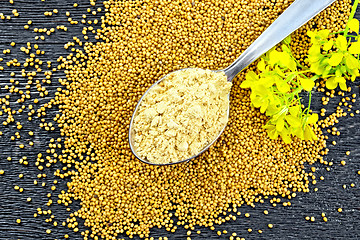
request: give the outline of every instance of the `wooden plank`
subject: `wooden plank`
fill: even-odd
[[[242,213],[249,212],[252,216],[248,219],[241,216],[234,222],[227,222],[218,229],[226,229],[229,233],[236,232],[247,239],[360,239],[360,177],[356,173],[360,168],[360,114],[352,118],[342,119],[337,127],[341,132],[341,136],[337,137],[329,136],[329,142],[336,140],[337,146],[329,146],[330,152],[326,159],[335,163],[330,172],[326,171],[324,166],[317,164],[317,176],[323,175],[326,179],[315,186],[320,190],[306,194],[299,193],[297,198],[293,199],[291,207],[273,207],[268,204],[259,204],[253,209],[247,206],[240,207]],[[47,178],[37,178],[39,171],[34,164],[37,153],[46,149],[49,139],[59,137],[59,131],[49,133],[38,127],[40,120],[35,118],[30,124],[22,115],[24,125],[22,132],[34,131],[34,137],[30,137],[24,134],[20,140],[10,141],[9,136],[14,134],[16,130],[13,126],[2,128],[3,134],[0,138],[0,169],[5,169],[5,174],[0,177],[0,239],[63,239],[64,234],[69,234],[71,239],[82,239],[80,234],[72,232],[66,227],[61,226],[61,222],[67,218],[69,213],[64,206],[55,204],[51,208],[58,224],[58,228],[44,221],[48,216],[32,217],[38,207],[46,210],[47,193],[51,192],[50,187],[55,179],[53,175],[54,170],[58,168],[59,164],[43,171]],[[98,3],[94,8],[85,0],[78,1],[70,0],[48,0],[44,2],[32,0],[15,0],[15,4],[11,5],[6,1],[0,1],[0,12],[10,14],[13,8],[17,8],[20,16],[9,21],[0,20],[0,49],[10,48],[14,53],[9,56],[5,56],[5,61],[13,58],[24,59],[25,55],[9,45],[14,40],[17,44],[16,49],[20,46],[25,46],[27,42],[37,43],[46,52],[43,58],[55,61],[60,56],[70,53],[62,47],[82,30],[82,24],[70,26],[65,15],[65,11],[70,11],[73,18],[79,20],[88,7],[94,10],[102,4]],[[43,41],[34,39],[35,32],[22,28],[30,18],[34,23],[31,29],[40,26],[50,28],[62,24],[69,27],[69,32],[57,31]],[[186,239],[186,230],[181,230],[171,235],[163,230],[154,229],[151,234],[155,237],[167,236],[171,239]],[[7,94],[3,86],[9,83],[11,70],[0,71],[0,97]],[[223,236],[219,238],[215,233],[208,229],[201,228],[202,234],[193,236],[192,239],[229,239]],[[50,92],[49,97],[41,98],[39,103],[45,103],[51,98],[59,84],[53,81],[52,85],[47,86]],[[52,193],[51,199],[56,200],[56,195],[66,188],[66,180],[59,180],[56,191]],[[55,8],[59,10],[58,16],[51,18],[44,16],[44,11],[50,11]],[[25,143],[31,140],[36,146],[21,149],[17,146],[21,143]],[[28,158],[29,166],[19,165],[19,161],[24,155]],[[248,228],[265,230],[262,234],[255,233],[247,234]],[[320,212],[326,212],[329,221],[325,223],[320,220]],[[316,216],[316,222],[310,223],[305,221],[304,216]],[[318,95],[314,101],[316,108],[321,108],[320,100],[322,96]],[[352,85],[354,93],[359,94],[359,81]],[[52,119],[56,113],[56,108],[47,115],[46,119]],[[335,109],[337,102],[333,99],[329,105],[329,109]],[[15,184],[25,189],[23,193],[14,190]],[[53,78],[64,77],[64,73],[56,72]],[[345,211],[340,214],[335,210],[341,206]],[[274,229],[269,230],[266,225],[270,223],[274,224]],[[356,102],[353,109],[360,109],[360,103]],[[266,216],[262,213],[266,208],[271,213]],[[74,2],[80,3],[78,8],[71,7]],[[345,167],[340,165],[341,160],[347,160]],[[19,226],[16,222],[16,218],[21,218],[22,222]],[[77,209],[80,203],[76,202],[72,208]],[[24,173],[24,179],[19,179],[19,173]],[[350,188],[350,183],[356,183],[356,188]],[[351,150],[350,156],[344,155],[347,150]],[[45,233],[46,229],[51,229],[51,234]],[[32,88],[32,94],[36,96],[37,92]],[[12,156],[12,162],[7,160],[8,156]],[[29,197],[33,198],[31,202],[25,201]],[[38,181],[38,185],[33,184],[34,179]],[[4,119],[4,114],[0,119],[0,124]],[[42,182],[46,183],[45,187],[40,186]],[[359,12],[356,17],[360,19]],[[342,188],[345,183],[347,188]]]

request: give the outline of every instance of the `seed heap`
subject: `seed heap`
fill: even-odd
[[[81,209],[71,214],[67,222],[62,224],[79,231],[77,218],[82,218],[91,230],[82,233],[85,239],[89,237],[111,239],[121,233],[131,236],[148,237],[151,227],[163,227],[173,233],[180,224],[191,230],[200,225],[215,229],[213,225],[236,219],[237,207],[247,204],[252,206],[269,198],[274,207],[281,202],[280,196],[290,199],[299,191],[308,192],[310,182],[316,182],[314,174],[304,172],[304,164],[318,161],[327,164],[320,156],[327,153],[325,138],[318,127],[314,126],[319,141],[309,142],[296,140],[287,146],[280,140],[270,140],[262,128],[267,119],[250,105],[249,92],[239,87],[245,75],[241,73],[233,83],[229,125],[220,139],[205,153],[190,163],[164,167],[149,166],[136,160],[128,147],[127,134],[130,118],[137,101],[150,85],[169,72],[186,67],[197,67],[207,69],[217,69],[226,67],[251,44],[292,1],[283,0],[273,1],[224,1],[210,0],[206,2],[161,0],[117,1],[104,1],[105,13],[96,38],[103,41],[97,43],[83,42],[78,38],[64,46],[75,52],[68,56],[59,58],[60,66],[44,73],[45,78],[42,82],[32,79],[40,73],[43,62],[35,57],[45,53],[37,46],[29,43],[20,49],[31,57],[22,65],[15,59],[7,62],[7,66],[22,67],[34,66],[36,71],[28,72],[22,71],[22,76],[29,79],[28,85],[35,83],[41,98],[49,94],[42,83],[50,84],[52,72],[65,68],[66,79],[60,81],[64,86],[51,101],[35,111],[30,104],[29,122],[34,114],[41,118],[47,109],[57,104],[62,114],[55,117],[65,139],[64,145],[56,144],[54,138],[46,152],[54,155],[54,159],[47,159],[46,168],[58,160],[68,165],[54,174],[62,178],[71,176],[67,192],[62,192],[57,202],[68,206],[73,199],[81,201]],[[297,58],[303,59],[309,46],[305,36],[307,30],[315,27],[336,32],[343,28],[350,11],[350,0],[339,0],[293,34],[292,46]],[[318,124],[322,127],[334,126],[337,117],[346,115],[340,108],[335,113]],[[12,86],[7,88],[10,93],[21,93],[20,103],[31,98],[29,89],[24,92]],[[14,121],[15,111],[9,108],[3,110],[9,117],[3,122],[4,126]],[[34,28],[32,31],[51,35],[55,29]],[[38,209],[34,216],[51,214],[51,210]],[[42,171],[43,156],[39,154],[35,164]],[[44,123],[39,124],[47,130],[54,130],[52,123]],[[85,40],[87,31],[96,32],[91,26],[83,30]],[[68,21],[72,24],[77,24],[67,11]],[[63,153],[55,156],[55,148],[62,148]],[[56,15],[58,11],[54,9],[44,15]],[[27,166],[27,158],[23,157],[19,162]],[[1,102],[9,105],[8,94]],[[33,25],[30,20],[24,28],[28,29]],[[18,133],[10,139],[21,138]],[[290,202],[283,202],[283,206],[290,206]],[[51,62],[47,62],[47,67],[52,69]],[[68,30],[63,25],[57,29]],[[84,16],[80,23],[87,23]],[[39,100],[33,99],[34,104],[38,104]],[[18,122],[17,130],[23,126]],[[47,177],[39,173],[38,178]],[[15,190],[23,191],[18,185]],[[48,207],[53,202],[49,198]],[[11,53],[10,49],[3,54]],[[75,44],[80,46],[77,50]]]
[[[176,1],[146,1],[128,2],[104,1],[106,16],[102,20],[102,28],[96,36],[104,42],[84,43],[84,51],[76,50],[77,54],[63,59],[62,65],[68,78],[60,82],[66,87],[55,97],[62,114],[57,119],[62,135],[66,136],[63,154],[59,158],[62,162],[75,165],[76,171],[56,172],[59,177],[73,176],[68,185],[68,191],[59,196],[59,202],[67,205],[71,199],[81,200],[81,209],[72,214],[68,226],[77,229],[76,217],[85,219],[85,225],[91,228],[91,232],[83,232],[85,238],[98,236],[109,239],[123,233],[132,236],[149,237],[150,229],[157,226],[172,232],[180,225],[193,229],[197,225],[209,227],[236,218],[237,206],[244,204],[253,205],[272,195],[290,198],[298,191],[309,192],[308,183],[316,177],[304,171],[304,164],[322,160],[321,153],[326,144],[319,128],[314,125],[319,141],[309,142],[296,140],[287,145],[280,140],[270,140],[262,128],[267,118],[250,106],[249,92],[239,87],[244,76],[243,72],[234,82],[231,99],[231,108],[229,124],[221,138],[204,154],[189,163],[163,167],[149,166],[136,160],[128,147],[127,132],[132,112],[138,100],[148,87],[158,79],[169,72],[177,69],[194,66],[207,69],[218,69],[229,65],[292,1],[251,1],[225,2],[210,1],[206,3],[191,1],[183,3]],[[331,32],[343,27],[349,13],[350,1],[338,1],[295,34],[293,46],[300,59],[307,50],[307,42],[303,40],[305,31],[316,24],[318,28],[328,28]]]

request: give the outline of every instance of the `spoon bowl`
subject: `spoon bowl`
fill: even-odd
[[[167,77],[173,73],[190,69],[192,68],[182,68],[184,69],[177,70],[170,73],[164,76],[159,80],[156,82],[151,86],[149,88],[143,95],[140,99],[136,106],[130,122],[129,129],[129,142],[130,148],[135,157],[139,159],[141,161],[148,164],[153,165],[171,165],[190,161],[192,159],[200,155],[204,152],[221,136],[227,125],[225,125],[216,137],[203,148],[202,148],[200,152],[195,155],[191,156],[190,158],[184,159],[180,161],[161,164],[157,163],[153,163],[145,160],[146,159],[141,158],[137,152],[135,145],[134,136],[135,136],[134,125],[134,118],[137,116],[138,110],[144,98],[151,89],[167,78]],[[230,112],[228,107],[227,112],[228,118]],[[214,72],[224,71],[222,70],[216,70]],[[230,97],[230,94],[227,96]]]
[[[214,72],[218,72],[223,71],[227,77],[228,81],[230,82],[234,79],[236,75],[261,56],[272,48],[319,13],[335,1],[336,0],[296,0],[258,37],[228,68],[221,70],[214,70]],[[226,124],[216,137],[210,142],[200,151],[191,157],[180,161],[161,164],[153,163],[141,158],[137,152],[134,142],[135,131],[134,130],[134,118],[137,114],[139,108],[144,98],[153,87],[157,85],[165,79],[172,73],[185,70],[190,68],[185,68],[167,74],[151,86],[140,99],[133,113],[129,127],[129,142],[130,148],[135,157],[145,163],[153,165],[169,165],[186,162],[198,156],[208,149],[221,135],[226,127]],[[227,113],[229,118],[229,107]]]

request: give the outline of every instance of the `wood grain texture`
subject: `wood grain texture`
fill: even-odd
[[[214,232],[208,229],[200,228],[201,234],[192,234],[192,239],[229,239],[230,234],[234,232],[247,239],[360,239],[360,177],[357,173],[360,169],[360,114],[353,117],[342,118],[336,127],[341,131],[341,136],[329,136],[329,143],[334,140],[338,143],[334,146],[328,143],[330,152],[326,160],[335,162],[328,173],[324,165],[316,164],[316,176],[324,176],[325,180],[320,182],[315,186],[320,190],[306,194],[300,193],[291,201],[293,206],[287,207],[279,206],[273,207],[268,204],[259,204],[254,208],[247,206],[241,207],[242,215],[235,221],[224,224],[216,229],[230,232],[220,237]],[[39,127],[40,119],[35,117],[31,123],[26,120],[27,115],[23,113],[15,115],[15,121],[23,122],[23,128],[20,132],[21,138],[10,142],[10,136],[14,135],[17,130],[14,124],[0,128],[3,134],[0,138],[0,169],[5,170],[5,174],[0,177],[0,239],[64,239],[64,234],[69,234],[71,239],[82,239],[80,233],[75,233],[60,224],[68,217],[69,213],[64,206],[55,204],[50,208],[58,224],[57,228],[44,220],[50,216],[32,217],[39,206],[46,211],[47,193],[52,192],[51,198],[55,203],[57,194],[66,188],[66,180],[61,180],[54,177],[53,172],[62,165],[57,164],[42,171],[48,176],[38,179],[37,175],[41,172],[34,166],[36,155],[40,152],[44,153],[50,138],[60,137],[58,129],[49,133]],[[4,55],[1,50],[0,55],[5,61],[16,58],[23,63],[26,55],[18,50],[28,42],[39,44],[40,49],[46,52],[42,59],[56,61],[57,57],[67,55],[70,51],[63,48],[64,44],[72,40],[73,35],[80,37],[83,24],[70,25],[64,12],[69,11],[73,19],[79,20],[89,7],[93,10],[102,6],[99,1],[94,8],[85,0],[78,1],[66,0],[47,0],[43,3],[39,0],[14,0],[16,4],[12,5],[7,1],[0,0],[0,11],[8,16],[15,7],[21,16],[7,20],[0,20],[0,50],[10,48],[13,53]],[[24,30],[24,26],[30,18],[33,22],[31,29],[38,27],[54,28],[58,25],[64,25],[69,28],[68,32],[57,30],[43,41],[34,39],[37,34],[30,30]],[[10,74],[13,70],[16,74],[15,79],[20,82],[19,89],[24,89],[26,80],[18,75],[20,70],[6,67],[4,71],[0,71],[0,96],[4,97],[8,92],[4,89],[4,85],[9,84]],[[175,234],[170,234],[161,229],[153,229],[152,237],[167,236],[171,239],[186,239],[186,230],[180,230]],[[39,98],[41,104],[46,102],[53,96],[56,89],[60,85],[54,80],[65,75],[61,72],[56,72],[53,76],[53,84],[46,86],[50,96],[43,98]],[[322,95],[317,93],[314,102],[314,108],[318,111],[322,107],[320,99]],[[339,98],[335,98],[330,101],[328,108],[330,113],[336,108]],[[52,17],[44,17],[44,11],[50,11],[56,8],[60,12]],[[44,117],[48,123],[58,111],[54,108]],[[29,166],[20,165],[19,161],[24,155],[28,158]],[[352,85],[354,93],[359,94],[359,81]],[[56,191],[49,190],[55,179],[59,181]],[[306,221],[304,216],[314,216],[316,220],[313,224]],[[327,213],[328,222],[324,223],[321,219],[321,212]],[[36,88],[31,88],[32,98],[39,97]],[[21,194],[14,189],[15,184],[25,189]],[[10,100],[12,106],[18,106],[14,103],[15,97],[11,95]],[[360,110],[360,105],[357,101],[352,108]],[[252,216],[248,219],[243,216],[245,212],[249,212]],[[71,209],[78,209],[79,203],[75,202]],[[79,2],[79,7],[75,8],[71,5],[75,2]],[[5,120],[5,114],[0,117],[0,124]],[[35,133],[32,137],[27,134],[31,129]],[[246,231],[250,227],[255,231],[250,234]],[[16,48],[9,45],[13,41],[17,43]],[[17,147],[22,143],[27,146],[23,149]],[[345,166],[340,165],[341,160],[348,162]],[[342,213],[336,212],[339,207],[344,208]],[[273,229],[266,228],[269,223],[274,225]],[[265,209],[269,210],[269,215],[262,214]],[[351,151],[350,157],[345,155],[345,151]],[[19,179],[19,173],[24,173],[24,178]],[[28,141],[33,141],[35,145],[30,147]],[[263,234],[257,233],[257,229],[263,229]],[[15,223],[18,218],[22,220],[21,224]],[[33,184],[34,179],[39,181],[38,185]],[[25,201],[29,197],[33,198],[31,202]],[[7,160],[8,156],[12,156],[12,161]],[[47,234],[46,229],[51,229],[51,233]],[[46,183],[45,187],[41,186],[42,181]],[[355,184],[354,188],[350,187],[351,182]],[[360,18],[359,12],[356,18]],[[343,185],[348,186],[344,190]],[[81,226],[81,230],[86,229]]]

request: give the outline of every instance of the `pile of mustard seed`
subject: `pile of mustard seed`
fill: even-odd
[[[59,201],[66,204],[72,199],[81,200],[81,208],[71,215],[68,222],[75,223],[80,217],[91,230],[83,233],[85,239],[99,237],[109,239],[125,234],[131,237],[136,235],[148,239],[152,227],[162,227],[173,233],[180,225],[192,230],[197,226],[213,227],[213,225],[236,219],[237,208],[244,204],[254,206],[273,196],[281,196],[290,199],[298,192],[308,192],[310,183],[316,177],[304,170],[304,163],[312,164],[317,161],[323,161],[321,155],[325,153],[326,142],[318,126],[313,126],[319,141],[301,141],[296,139],[290,144],[284,144],[281,139],[270,140],[262,127],[268,119],[250,105],[249,91],[239,88],[246,72],[242,73],[233,81],[229,124],[221,138],[206,152],[189,163],[163,167],[151,166],[138,161],[130,152],[127,136],[129,123],[134,109],[141,96],[155,81],[173,70],[194,66],[205,69],[220,69],[228,65],[261,34],[292,1],[220,1],[212,0],[205,3],[195,1],[181,2],[168,0],[127,2],[110,0],[103,3],[107,14],[102,20],[102,27],[97,36],[102,42],[84,44],[84,49],[61,65],[68,77],[62,81],[64,88],[57,96],[55,103],[59,105],[61,113],[57,120],[65,139],[65,150],[59,161],[76,166],[76,171],[56,172],[61,178],[71,176],[67,192],[59,195]],[[326,28],[335,32],[343,28],[349,14],[350,0],[339,0],[293,34],[292,48],[300,60],[307,51],[306,31],[316,25],[320,29]],[[76,224],[69,225],[75,228]]]
[[[46,203],[41,204],[27,195],[26,203],[37,203],[33,214],[34,218],[42,218],[50,226],[46,231],[47,237],[54,232],[51,227],[65,226],[77,234],[82,228],[82,222],[89,228],[80,234],[86,239],[112,239],[137,236],[151,240],[150,233],[153,228],[163,228],[169,232],[169,238],[179,228],[187,229],[187,240],[201,226],[214,230],[227,221],[234,221],[242,214],[249,219],[250,213],[240,214],[239,209],[242,205],[254,206],[266,202],[276,205],[289,206],[298,192],[309,192],[309,184],[316,184],[318,171],[314,165],[309,173],[304,166],[318,162],[325,165],[327,170],[337,163],[321,158],[330,150],[325,146],[329,136],[322,135],[321,128],[336,137],[341,133],[335,126],[341,117],[359,115],[360,110],[352,111],[357,95],[348,96],[342,91],[326,90],[324,80],[317,83],[317,91],[326,94],[321,100],[325,106],[337,95],[342,98],[335,111],[328,113],[329,109],[321,109],[320,116],[325,117],[313,127],[319,140],[309,142],[296,139],[290,144],[284,144],[281,139],[270,140],[262,127],[268,119],[250,105],[249,91],[239,87],[247,72],[242,73],[233,81],[229,124],[220,139],[204,154],[190,162],[174,166],[158,167],[141,163],[131,153],[127,139],[130,119],[137,102],[143,94],[156,80],[175,70],[184,68],[221,69],[232,63],[293,0],[210,1],[174,1],[166,0],[152,1],[146,0],[128,1],[112,0],[103,2],[103,8],[97,6],[94,0],[90,0],[91,7],[80,17],[62,9],[47,9],[44,13],[44,18],[55,17],[59,14],[64,14],[71,25],[82,25],[82,36],[74,36],[72,41],[63,46],[71,52],[68,56],[62,56],[53,62],[45,58],[45,46],[36,41],[48,40],[52,34],[58,31],[67,31],[67,27],[63,25],[49,27],[28,19],[23,30],[35,32],[35,42],[19,43],[12,42],[3,50],[4,58],[0,58],[0,70],[11,77],[2,90],[3,95],[0,99],[3,104],[0,114],[4,116],[2,137],[15,141],[17,149],[15,156],[6,156],[6,162],[13,162],[27,168],[33,164],[39,170],[33,181],[34,185],[48,190]],[[307,30],[315,28],[338,32],[344,28],[349,15],[351,0],[339,0],[292,35],[292,47],[297,59],[302,63],[309,46],[306,34]],[[56,120],[63,138],[51,138],[47,147],[33,157],[23,155],[36,144],[37,129],[29,131],[22,120],[25,114],[32,128],[35,119],[39,120],[41,129],[50,132],[56,130]],[[67,180],[67,191],[61,189],[61,181],[55,180],[50,182],[46,171],[60,161],[62,165],[54,174],[59,178]],[[44,103],[52,94],[50,86],[58,71],[66,74],[66,78],[58,80],[64,87],[58,88],[54,98]],[[22,180],[11,188],[24,196],[30,193],[21,181],[31,176],[21,173],[16,178]],[[21,12],[13,8],[12,13],[0,13],[0,21],[15,21]],[[63,204],[70,213],[65,221],[61,220],[56,204]],[[13,223],[19,226],[29,226],[24,215],[13,216]],[[48,111],[56,105],[61,109],[53,120],[46,119]],[[9,58],[16,48],[25,54],[25,59]],[[8,169],[0,169],[0,177],[6,177],[11,174]],[[244,240],[237,233],[232,233],[229,240]],[[246,232],[262,234],[263,230],[248,228]],[[311,222],[319,220],[312,215],[303,217]],[[216,235],[223,237],[229,232],[216,230]],[[73,200],[80,200],[80,209],[75,209]],[[339,213],[345,213],[346,209],[336,207]],[[17,7],[17,1],[9,0],[13,7]],[[322,213],[321,217],[325,223],[328,216]],[[338,165],[344,166],[348,163],[343,159]],[[69,231],[63,238],[71,238]],[[268,224],[269,230],[277,225]],[[91,34],[99,41],[94,43]],[[256,70],[253,65],[247,70]],[[74,3],[75,8],[82,4]],[[106,15],[100,18],[97,13]],[[25,85],[17,79],[26,81]],[[335,145],[337,141],[328,141]]]

